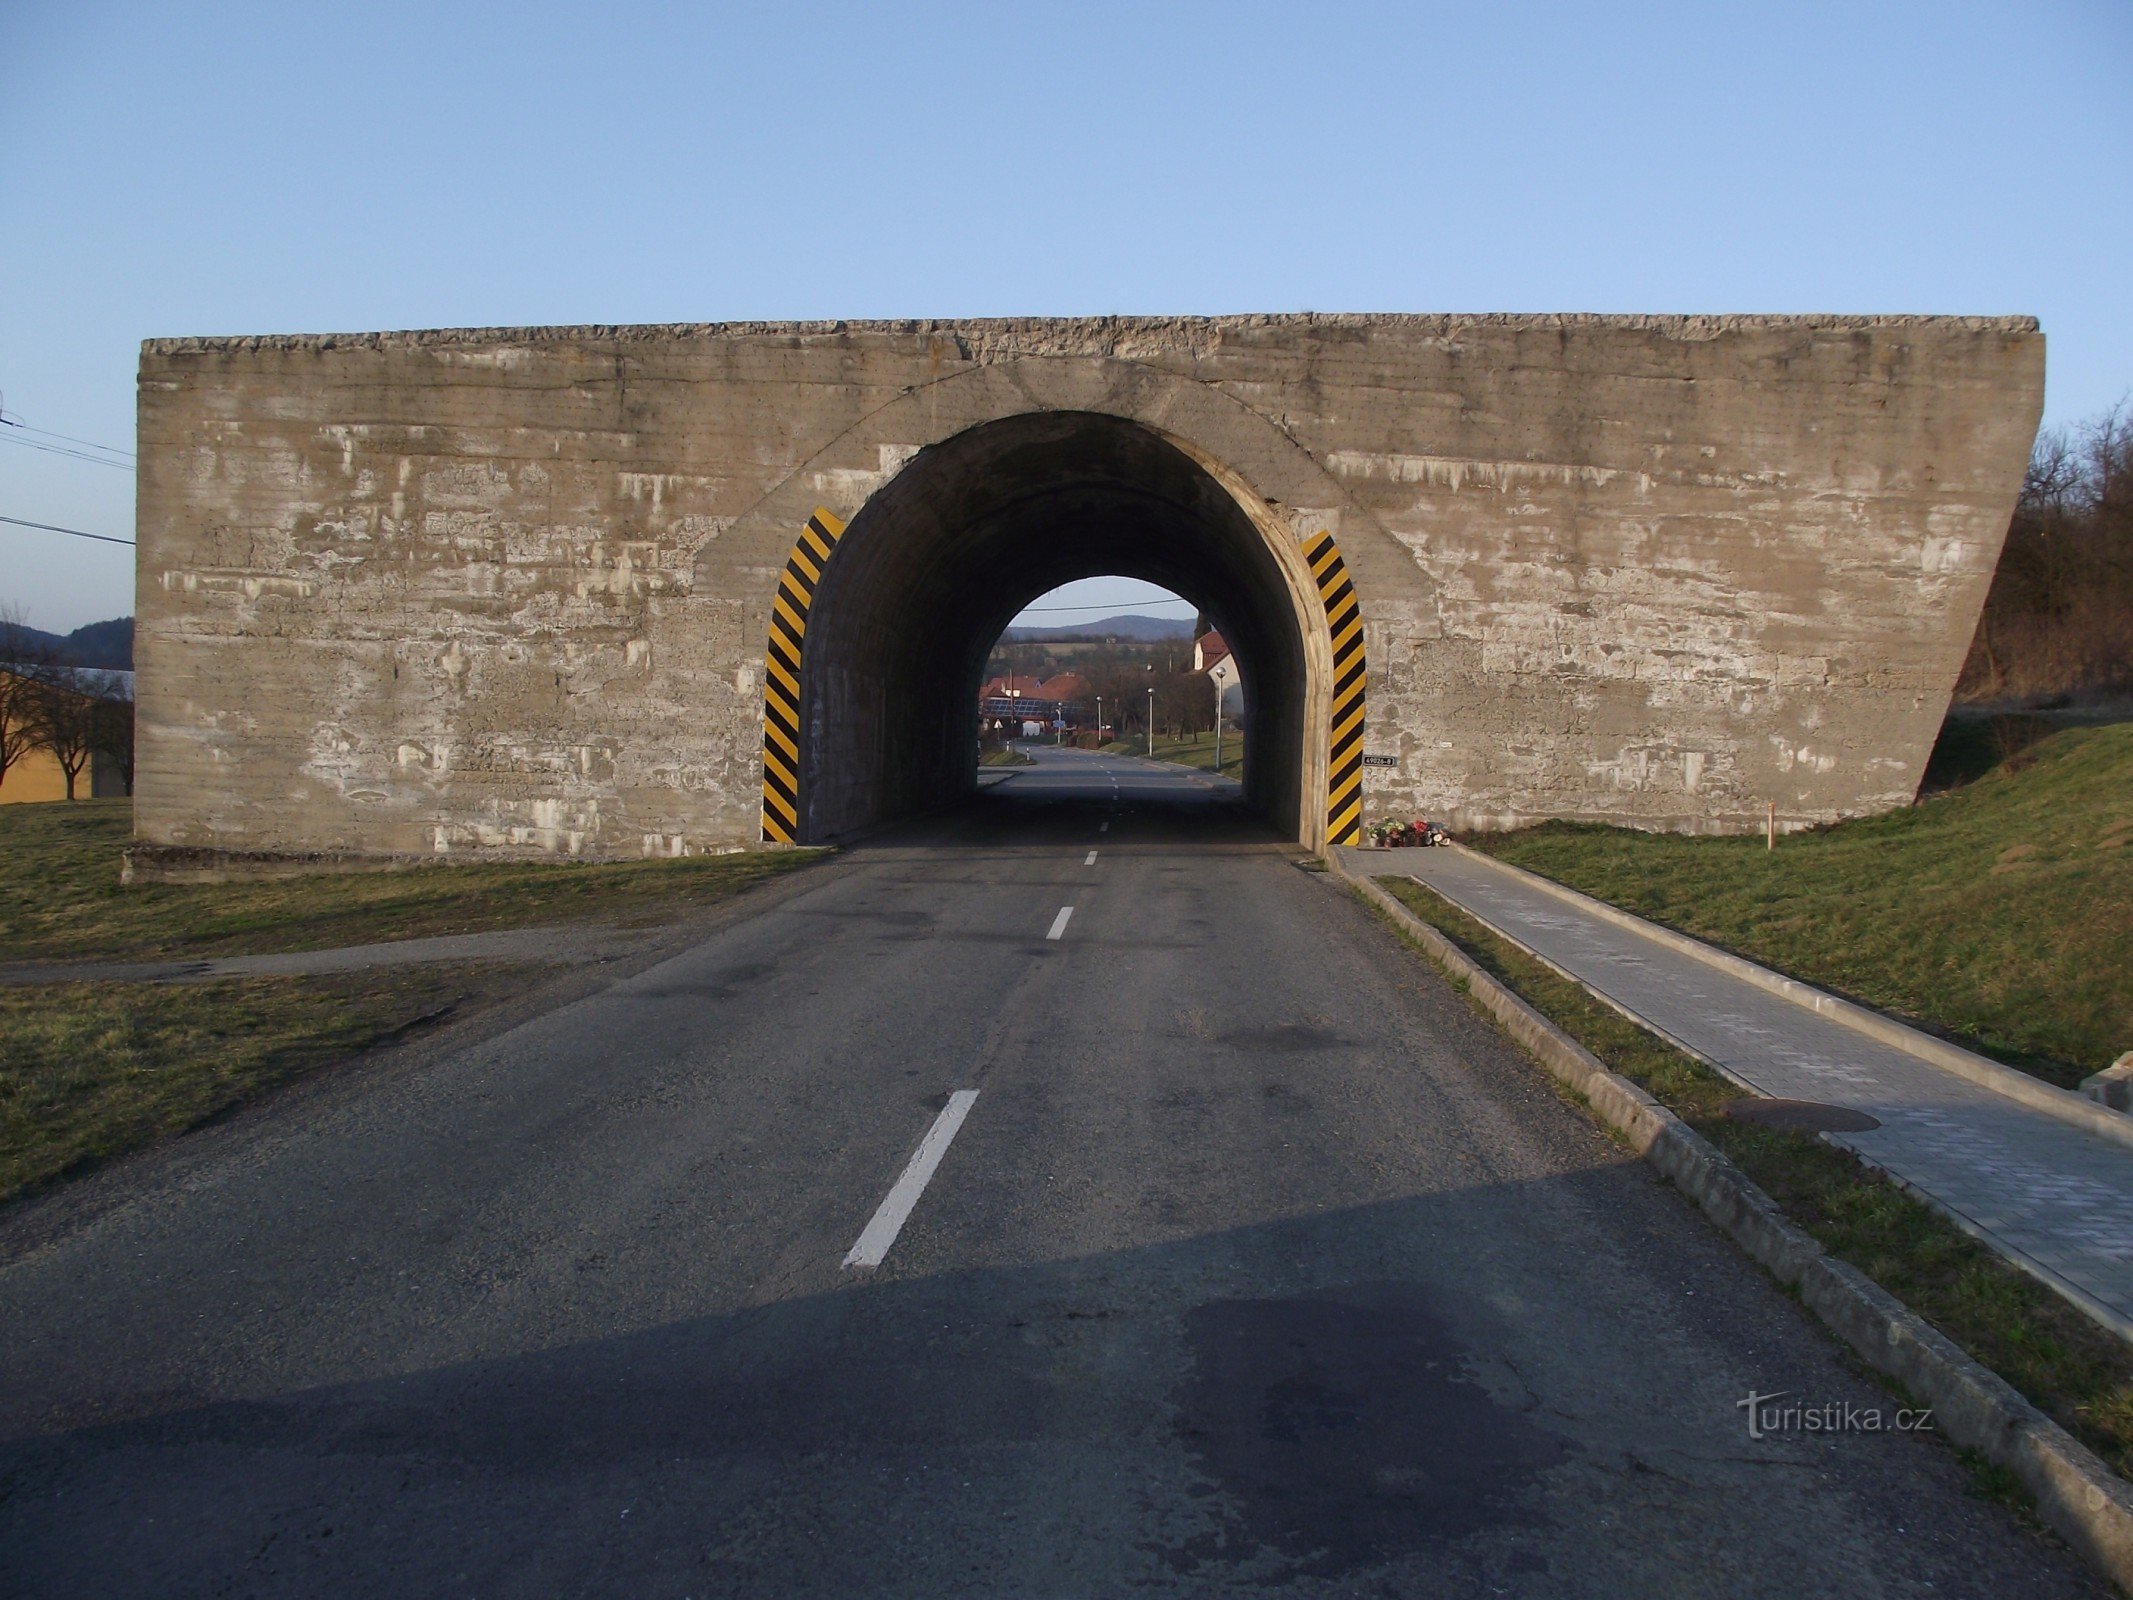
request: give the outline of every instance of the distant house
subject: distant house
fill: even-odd
[[[0,776],[0,804],[66,800],[67,784],[63,766],[51,750],[34,745],[19,751]],[[89,703],[116,687],[130,700],[134,675],[129,672],[101,672],[63,667],[41,667],[36,676],[53,692],[67,695],[78,702]],[[111,753],[95,749],[76,783],[76,797],[93,798],[120,797],[130,793],[123,768]],[[0,708],[0,737],[13,737],[21,728]],[[0,662],[0,673],[19,683],[30,680],[28,672]],[[0,702],[12,703],[15,697],[0,697]]]
[[[978,706],[981,722],[1012,725],[1023,722],[1036,722],[1048,727],[1056,721],[1079,727],[1093,691],[1087,681],[1076,673],[1060,673],[1048,679],[1004,677],[991,678],[979,689]]]
[[[1217,686],[1222,709],[1226,717],[1241,718],[1245,710],[1245,694],[1236,660],[1219,631],[1210,628],[1194,640],[1194,670],[1206,673]]]

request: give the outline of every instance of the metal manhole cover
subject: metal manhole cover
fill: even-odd
[[[1782,1130],[1809,1132],[1863,1132],[1877,1129],[1882,1125],[1877,1118],[1852,1108],[1816,1102],[1778,1098],[1745,1097],[1728,1103],[1722,1113],[1730,1119]]]

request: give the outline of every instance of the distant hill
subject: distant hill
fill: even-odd
[[[85,625],[66,635],[58,635],[25,626],[13,631],[25,648],[49,651],[59,664],[77,667],[124,671],[133,671],[132,651],[134,619],[129,616]]]
[[[1194,624],[1191,619],[1124,614],[1092,622],[1052,628],[1009,628],[1003,637],[1017,642],[1059,642],[1113,637],[1139,641],[1192,638]]]

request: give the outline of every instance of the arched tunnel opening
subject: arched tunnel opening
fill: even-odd
[[[1252,686],[1245,729],[1244,801],[1288,837],[1311,837],[1313,640],[1303,585],[1234,490],[1177,445],[1140,424],[1096,413],[1042,412],[980,425],[919,453],[868,500],[844,531],[813,589],[800,665],[797,836],[808,843],[833,839],[955,800],[974,788],[975,699],[988,653],[1011,619],[1037,596],[1076,578],[1112,574],[1145,580],[1192,600],[1219,627]]]
[[[1218,719],[1225,734],[1219,776],[1242,777],[1244,708],[1249,692],[1217,624],[1196,601],[1115,573],[1073,580],[1037,596],[995,641],[985,663],[976,720],[980,759],[1018,765],[1007,753],[1019,743],[1034,750],[1032,741],[1096,752],[1151,754],[1151,735],[1162,739],[1162,758],[1215,774],[1213,741]]]

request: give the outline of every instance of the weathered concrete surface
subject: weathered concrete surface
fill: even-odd
[[[815,504],[850,520],[924,452],[978,426],[1034,412],[1088,412],[1148,429],[1217,481],[1271,549],[1325,527],[1336,534],[1363,606],[1371,677],[1368,748],[1400,764],[1368,770],[1367,816],[1423,811],[1477,825],[1568,815],[1695,830],[1818,821],[1909,800],[1980,609],[2041,405],[2044,342],[2031,319],[1297,316],[542,329],[149,342],[141,369],[138,830],[145,843],[252,851],[678,854],[757,838],[763,655],[775,574]],[[910,628],[976,637],[1029,595],[938,590],[957,615],[912,614]],[[1150,573],[1220,545],[1167,539],[1196,513],[1178,492],[1148,525]],[[1071,523],[1070,487],[1048,479],[1048,534]],[[1296,606],[1308,667],[1325,619]],[[993,549],[1031,525],[988,512]],[[1303,726],[1304,766],[1325,757]]]

